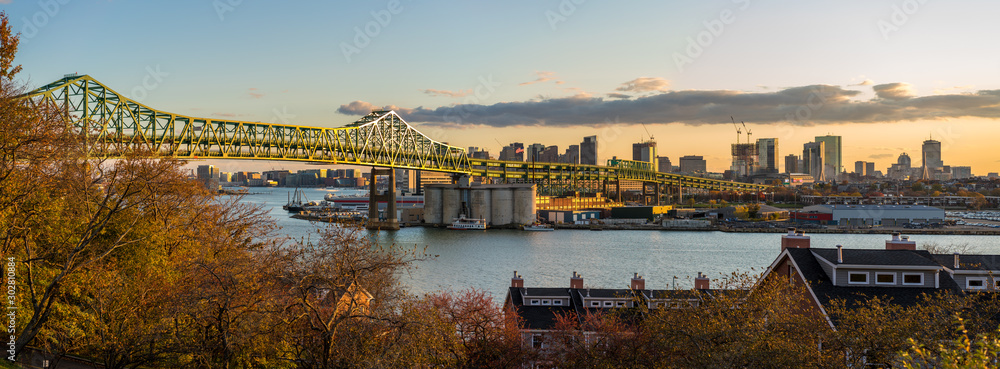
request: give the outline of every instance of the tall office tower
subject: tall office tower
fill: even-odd
[[[672,172],[672,164],[669,158],[665,156],[657,157],[657,172],[668,173]]]
[[[864,174],[865,161],[856,161],[855,164],[855,168],[854,173],[858,175],[859,176],[863,176]]]
[[[547,162],[551,163],[558,162],[559,154],[558,150],[558,146],[553,145],[546,147],[540,152],[536,161],[543,162]]]
[[[538,143],[534,143],[527,147],[526,150],[527,155],[525,161],[531,162],[536,161],[540,161],[539,157],[541,153],[545,148],[546,146],[542,144]]]
[[[836,181],[840,174],[842,169],[842,140],[841,136],[834,136],[830,135],[826,136],[816,136],[816,142],[824,142],[823,165],[824,165],[823,172],[827,181]]]
[[[707,164],[702,156],[694,156],[690,155],[688,156],[684,156],[679,159],[680,171],[686,173],[703,173],[707,172]]]
[[[580,146],[580,163],[583,164],[596,165],[598,160],[597,156],[598,148],[597,136],[586,136]]]
[[[567,149],[563,158],[563,162],[571,164],[580,164],[580,145],[570,145],[568,149]]]
[[[510,144],[502,149],[500,156],[500,160],[511,161],[524,161],[524,147],[523,143],[517,142]]]
[[[943,167],[943,163],[941,155],[941,142],[930,139],[923,142],[922,149],[923,157],[925,161],[921,163],[930,171],[938,171]]]
[[[864,176],[868,177],[872,177],[875,176],[875,163],[873,162],[867,162],[866,161],[865,166]]]
[[[804,144],[803,155],[803,172],[811,175],[815,181],[829,181],[829,176],[825,171],[826,167],[824,157],[825,151],[825,142],[820,141],[818,142],[812,142]]]
[[[801,169],[797,167],[799,159],[797,155],[790,154],[785,157],[785,173],[801,173]]]
[[[631,160],[638,161],[648,162],[652,164],[652,168],[657,169],[656,142],[652,140],[636,143],[632,145],[633,156]]]
[[[213,190],[219,187],[220,170],[212,165],[199,165],[196,171],[198,179],[208,188]]]
[[[758,155],[759,171],[767,173],[779,173],[779,163],[778,138],[761,138],[757,140]]]

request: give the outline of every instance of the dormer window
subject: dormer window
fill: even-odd
[[[554,305],[562,305],[562,300],[553,300],[552,303]]]
[[[599,301],[592,301],[591,304],[592,307],[599,307],[601,306],[601,302]]]
[[[986,281],[987,281],[986,277],[968,277],[966,280],[966,289],[973,290],[982,290],[986,289]]]
[[[542,302],[542,305],[549,305],[551,304],[551,300],[545,299],[544,299],[540,302]]]
[[[868,284],[868,278],[869,272],[848,272],[848,284]]]
[[[530,305],[539,305],[539,300],[537,299],[534,299],[530,300]]]
[[[895,273],[876,273],[876,277],[875,282],[878,285],[895,285],[896,283],[895,279],[896,275]]]
[[[924,285],[923,278],[923,273],[903,273],[902,278],[903,285]]]

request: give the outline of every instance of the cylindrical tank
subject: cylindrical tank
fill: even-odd
[[[431,187],[429,186],[424,188],[424,222],[430,224],[442,224],[442,188],[438,187]]]
[[[460,192],[457,188],[451,187],[453,188],[444,188],[442,192],[442,223],[449,224],[453,222],[455,218],[458,218],[461,210],[461,205]]]
[[[513,209],[513,222],[519,224],[532,224],[536,219],[535,186],[529,187],[521,187],[514,190]]]
[[[492,225],[506,225],[513,222],[513,190],[510,188],[494,188],[491,192],[491,215]]]
[[[471,217],[478,219],[485,219],[486,223],[490,225],[491,218],[491,194],[489,188],[478,188],[470,190],[471,193],[470,204]]]

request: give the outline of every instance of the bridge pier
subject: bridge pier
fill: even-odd
[[[379,169],[373,167],[370,174],[369,207],[369,215],[366,227],[369,229],[384,230],[399,230],[400,228],[397,217],[396,195],[395,170],[391,168],[387,169]],[[377,178],[380,174],[389,176],[388,184],[388,188],[385,194],[378,194],[377,187]],[[386,200],[387,204],[384,220],[379,217],[378,202]]]

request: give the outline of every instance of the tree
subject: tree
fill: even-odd
[[[922,344],[913,339],[908,340],[909,348],[900,355],[898,366],[909,369],[920,369],[941,368],[948,369],[971,368],[994,368],[1000,360],[1000,331],[996,331],[991,334],[979,334],[971,338],[961,317],[955,315],[954,320],[958,323],[958,337],[950,341],[940,343],[935,346]]]

